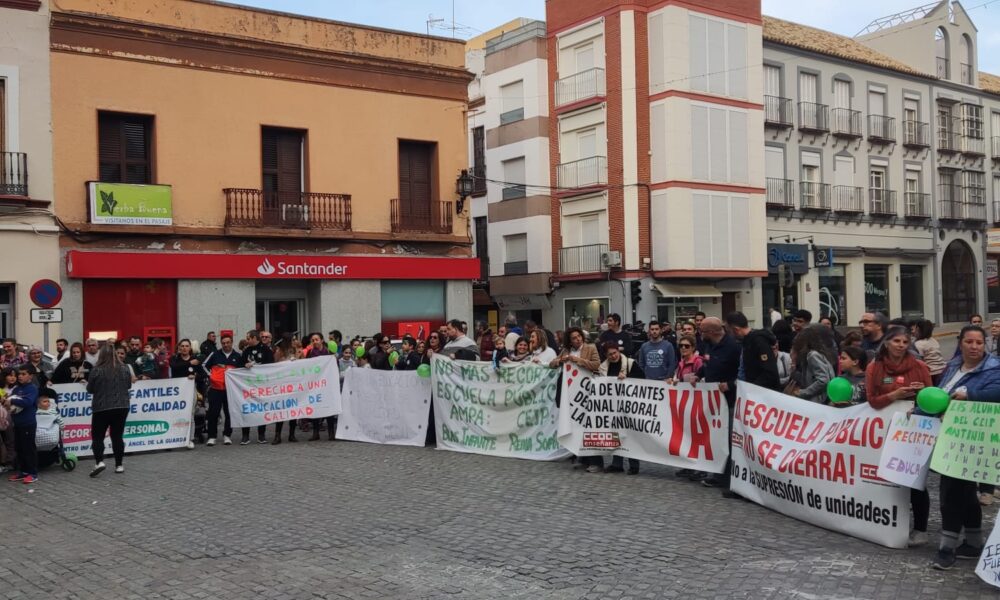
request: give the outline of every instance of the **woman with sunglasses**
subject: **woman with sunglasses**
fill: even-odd
[[[429,365],[433,354],[441,351],[444,345],[441,332],[436,331],[435,332],[431,332],[428,338],[425,351],[421,363]]]
[[[680,355],[677,368],[674,377],[668,380],[669,384],[680,383],[693,383],[697,381],[697,374],[703,365],[703,357],[696,352],[697,343],[696,338],[691,335],[682,335],[678,342],[678,347]]]

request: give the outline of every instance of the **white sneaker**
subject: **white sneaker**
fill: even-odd
[[[206,443],[207,444],[205,445],[210,447],[215,445],[216,443],[216,439],[214,438],[209,438]]]
[[[193,441],[189,441],[186,446],[187,449],[194,449],[195,447],[195,445]]]
[[[118,465],[120,466],[116,466],[114,471],[116,474],[120,474],[124,473],[124,466],[122,465]]]
[[[929,539],[927,532],[912,530],[909,535],[908,542],[908,547],[918,547],[926,545],[928,543]]]
[[[223,444],[226,445],[232,445],[232,441],[230,437],[228,436],[224,436],[223,440]]]
[[[90,477],[96,477],[103,472],[106,468],[106,464],[102,461],[97,463],[90,473]]]

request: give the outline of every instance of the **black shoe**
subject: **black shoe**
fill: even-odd
[[[727,489],[723,490],[721,494],[723,498],[730,499],[736,499],[740,500],[749,501],[748,499],[737,493],[731,490]]]
[[[943,548],[938,550],[938,552],[931,565],[933,569],[940,570],[950,570],[954,565],[956,561],[955,551],[951,549]]]
[[[639,467],[629,467],[628,471],[627,472],[628,475],[637,475],[639,472]]]
[[[705,486],[711,488],[718,488],[727,487],[727,486],[724,480],[720,478],[710,476],[703,479],[701,483]]]
[[[694,471],[688,478],[690,481],[695,482],[703,481],[707,476],[707,474],[702,472]]]
[[[318,441],[320,438],[320,434],[319,429],[318,427],[314,429],[313,434],[310,438],[309,441]]]
[[[293,443],[297,442],[298,441],[295,436],[294,433],[290,433],[288,437],[288,442]]]
[[[271,445],[279,445],[281,442],[281,440],[279,436],[277,436],[272,440]]]
[[[621,466],[616,466],[612,465],[605,468],[604,471],[606,473],[623,473],[625,469]]]
[[[961,543],[954,551],[955,558],[966,560],[978,560],[981,556],[983,551],[983,547],[976,547],[971,545],[966,542]]]
[[[690,469],[681,469],[676,471],[674,475],[678,478],[688,478],[695,472]]]

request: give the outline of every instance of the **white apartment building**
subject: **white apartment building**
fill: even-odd
[[[45,278],[58,281],[60,272],[58,233],[52,214],[54,198],[52,161],[51,104],[49,65],[49,1],[0,2],[0,23],[4,33],[0,38],[0,237],[4,241],[5,259],[0,264],[0,337],[16,337],[20,343],[41,345],[43,341],[43,325],[31,323],[30,312],[34,306],[29,297],[29,290],[35,281]],[[50,351],[59,333],[59,325],[51,327]]]
[[[489,293],[498,310],[500,321],[512,314],[521,320],[530,319],[542,321],[542,310],[549,309],[552,271],[549,178],[548,68],[545,22],[523,19],[503,27],[503,32],[487,39],[482,53],[481,76],[476,78],[480,97],[470,97],[469,132],[472,173],[477,183],[472,206],[477,249],[488,264]]]
[[[762,281],[764,306],[802,307],[844,326],[855,325],[864,311],[879,310],[893,317],[925,317],[939,323],[958,323],[987,308],[987,226],[994,189],[1000,189],[1000,178],[994,181],[991,136],[1000,136],[1000,113],[992,117],[998,98],[985,83],[993,80],[976,72],[976,29],[960,5],[944,2],[874,21],[863,35],[853,39],[785,21],[764,17],[765,168],[767,181],[769,275]],[[791,270],[792,284],[780,289],[778,268]]]

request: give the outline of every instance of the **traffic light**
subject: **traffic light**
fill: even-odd
[[[793,275],[788,265],[784,264],[780,264],[778,267],[778,281],[779,287],[784,288],[792,286],[793,282]]]
[[[641,300],[641,281],[637,280],[630,281],[630,290],[632,306],[635,307]]]

